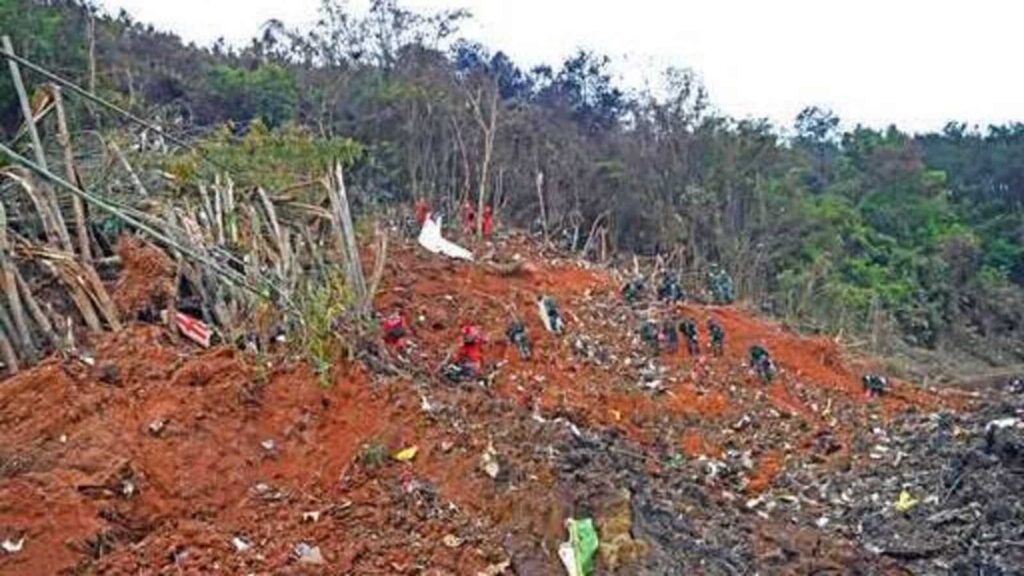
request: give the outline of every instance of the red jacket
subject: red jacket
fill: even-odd
[[[415,204],[414,212],[415,214],[415,219],[418,225],[421,226],[425,223],[426,219],[430,212],[429,207],[426,201],[420,198]]]
[[[493,216],[491,206],[487,206],[484,211],[482,222],[482,230],[484,237],[490,237],[493,231]]]
[[[476,217],[475,211],[472,205],[468,202],[465,202],[462,208],[462,224],[464,231],[470,232],[475,229]]]
[[[482,355],[483,335],[479,328],[475,326],[469,325],[463,327],[462,331],[463,337],[463,342],[455,356],[455,363],[468,365],[477,370],[482,366]]]

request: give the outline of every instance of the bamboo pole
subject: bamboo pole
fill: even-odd
[[[30,288],[19,271],[15,267],[15,277],[21,296],[31,315],[40,329],[53,346],[60,347],[60,340],[56,333],[50,320],[31,292]]]
[[[345,187],[341,163],[337,162],[335,168],[335,176],[332,182],[329,178],[324,182],[329,195],[334,217],[333,222],[346,265],[346,272],[350,286],[352,286],[360,316],[364,315],[368,310],[366,282],[363,274],[349,204]]]
[[[149,195],[148,191],[120,148],[115,141],[111,140],[109,144],[109,147],[128,174],[132,182],[135,187],[143,197],[148,197]]]
[[[35,123],[31,107],[23,81],[18,63],[12,58],[8,58],[8,65],[12,79],[31,140],[36,161],[43,168],[47,167],[45,156],[41,142]],[[3,35],[1,40],[3,48],[7,54],[14,55],[13,45],[8,35]]]
[[[7,373],[12,376],[17,374],[19,370],[19,364],[12,345],[2,327],[0,327],[0,359],[2,359],[6,367]]]
[[[18,63],[14,59],[8,58],[9,69],[30,138],[36,162],[45,169],[48,169],[44,149],[37,128],[31,104],[25,88]],[[70,238],[67,232],[55,193],[52,189],[44,196],[47,200],[58,232],[58,239],[65,249],[71,250]],[[5,52],[14,55],[14,50],[9,36],[5,35],[0,40]]]
[[[74,164],[73,150],[60,88],[57,84],[50,84],[57,116],[58,138],[64,152],[65,175],[68,181],[77,184],[78,179]],[[92,256],[89,236],[86,221],[84,203],[77,195],[72,194],[71,197],[76,229],[76,235],[80,260],[85,263],[92,262]]]
[[[14,265],[9,256],[11,252],[7,235],[7,224],[6,213],[2,203],[0,203],[0,273],[16,333],[24,353],[30,363],[34,363],[37,356],[37,351],[34,345],[29,324],[25,316],[15,276]]]

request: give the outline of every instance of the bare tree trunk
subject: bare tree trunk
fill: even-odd
[[[462,165],[463,179],[463,189],[459,202],[465,201],[469,199],[471,187],[471,182],[470,178],[471,172],[467,149],[457,120],[453,114],[452,119],[453,130],[456,136],[456,140]]]
[[[70,136],[67,125],[65,110],[63,104],[60,86],[51,83],[51,90],[53,95],[57,116],[58,138],[63,148],[66,179],[71,183],[79,185],[74,163],[74,159]],[[89,263],[92,259],[90,241],[86,222],[84,204],[79,196],[72,194],[71,196],[76,228],[76,233],[80,259],[84,263]]]
[[[495,85],[490,103],[489,118],[485,121],[484,115],[480,102],[482,96],[479,92],[476,98],[473,102],[476,118],[482,132],[484,149],[483,159],[481,163],[476,226],[477,238],[483,239],[483,215],[487,197],[487,187],[489,176],[489,169],[493,151],[496,129],[498,93],[497,87]]]
[[[540,210],[540,216],[543,233],[543,237],[545,245],[549,242],[549,233],[545,199],[543,191],[544,187],[544,175],[542,171],[538,170],[536,174],[536,188]]]

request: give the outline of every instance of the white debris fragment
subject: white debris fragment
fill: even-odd
[[[313,523],[318,522],[320,517],[321,513],[320,511],[311,511],[302,513],[302,521],[307,522]]]
[[[268,452],[272,452],[275,448],[275,443],[273,439],[268,439],[261,442],[261,446],[264,450]]]
[[[487,476],[493,479],[496,479],[500,472],[500,466],[497,459],[497,453],[492,443],[489,443],[487,448],[481,456],[480,463],[481,468]]]
[[[23,547],[25,539],[23,537],[15,541],[9,539],[5,539],[0,545],[4,552],[9,554],[13,554],[17,553],[21,551]]]
[[[295,547],[294,552],[297,559],[300,564],[315,565],[322,565],[326,563],[318,546],[312,546],[306,543],[300,543]]]
[[[244,553],[251,549],[252,545],[244,539],[238,536],[232,538],[231,542],[237,553]]]
[[[418,243],[423,247],[429,251],[436,254],[442,254],[451,258],[470,261],[474,260],[473,254],[468,250],[442,237],[441,231],[442,225],[442,220],[440,216],[436,217],[430,215],[424,223],[418,238]]]

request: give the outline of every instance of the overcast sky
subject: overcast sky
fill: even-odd
[[[540,63],[557,63],[580,46],[608,54],[617,61],[616,71],[624,82],[635,87],[668,65],[691,67],[701,76],[717,108],[736,117],[768,117],[777,124],[789,127],[800,108],[812,104],[830,107],[849,125],[860,122],[880,128],[892,122],[910,131],[938,129],[951,119],[982,125],[1024,119],[1024,33],[1020,32],[1024,4],[1010,0],[631,0],[406,0],[405,6],[429,8],[469,8],[475,19],[463,29],[466,35],[496,49],[502,49],[527,68]],[[222,36],[230,43],[243,44],[271,17],[295,26],[313,22],[320,0],[102,0],[112,12],[123,7],[137,18],[205,45]],[[365,6],[366,0],[354,0],[353,6]]]

